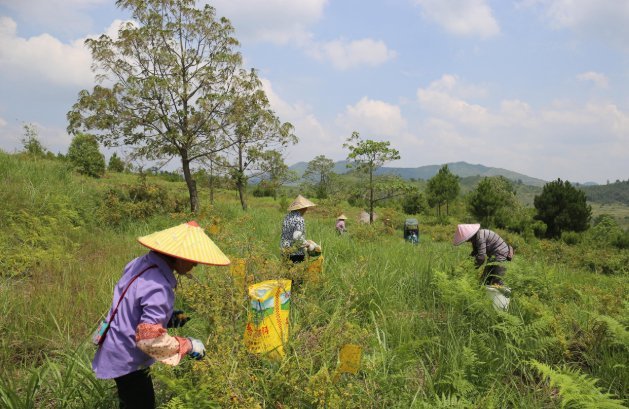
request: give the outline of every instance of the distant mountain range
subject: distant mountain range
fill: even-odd
[[[508,170],[500,168],[489,167],[478,164],[470,164],[466,162],[447,163],[449,169],[452,173],[461,177],[478,176],[484,177],[497,176],[501,175],[515,182],[521,182],[522,184],[541,187],[548,183],[546,181]],[[435,176],[443,165],[428,165],[414,168],[382,167],[378,169],[377,174],[396,174],[406,180],[413,179],[420,179],[427,180]],[[333,171],[336,173],[341,174],[348,172],[350,170],[346,167],[347,161],[340,161],[335,163]],[[307,167],[308,162],[299,162],[289,167],[301,176]]]

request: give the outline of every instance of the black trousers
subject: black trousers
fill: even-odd
[[[151,376],[148,368],[138,370],[114,379],[118,390],[120,409],[155,409],[155,395]]]
[[[486,265],[481,278],[481,282],[485,285],[494,285],[492,284],[500,285],[504,285],[502,279],[506,272],[506,267],[496,264]]]

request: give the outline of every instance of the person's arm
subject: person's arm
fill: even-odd
[[[156,360],[169,365],[177,365],[183,356],[189,353],[192,349],[191,341],[187,338],[170,336],[164,326],[169,321],[170,307],[174,302],[174,295],[173,290],[154,280],[141,280],[141,289],[140,304],[142,308],[142,315],[139,324],[136,329],[136,344],[138,348]]]
[[[485,262],[487,256],[486,249],[487,244],[485,238],[481,236],[479,232],[472,243],[476,252],[475,257],[475,263],[478,268]]]

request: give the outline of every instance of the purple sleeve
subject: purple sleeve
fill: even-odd
[[[152,274],[151,276],[144,278],[141,284],[142,293],[139,299],[142,312],[140,319],[140,323],[155,324],[160,324],[165,328],[173,310],[174,302],[174,292],[165,280],[160,280],[161,277]]]

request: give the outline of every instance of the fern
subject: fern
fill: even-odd
[[[168,402],[160,407],[160,409],[188,409],[188,408],[180,398],[176,397],[174,397]]]
[[[535,369],[548,381],[551,387],[557,388],[561,401],[561,408],[608,409],[626,409],[622,401],[613,398],[610,394],[601,392],[596,385],[597,379],[589,377],[578,370],[565,367],[555,370],[548,365],[534,360],[528,363]]]
[[[612,344],[618,345],[629,349],[629,333],[623,324],[619,322],[615,319],[611,317],[604,315],[600,315],[595,318],[599,321],[605,324]]]

